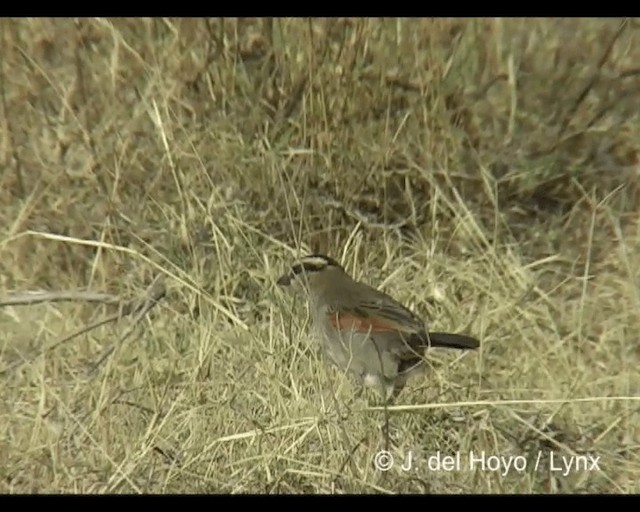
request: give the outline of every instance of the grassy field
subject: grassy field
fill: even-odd
[[[640,25],[637,20],[605,19],[80,19],[3,19],[1,26],[0,262],[0,492],[8,493],[640,493],[640,223],[640,116]],[[394,295],[421,314],[433,329],[470,333],[482,341],[477,353],[429,352],[429,374],[413,380],[394,405],[385,409],[371,393],[356,399],[353,384],[325,363],[310,332],[305,302],[274,284],[295,257],[313,250],[333,255],[353,275]],[[22,292],[36,291],[110,294],[94,302],[83,300],[12,301]],[[160,275],[167,294],[143,317],[130,308]]]

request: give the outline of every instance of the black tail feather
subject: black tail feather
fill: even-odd
[[[430,332],[428,335],[423,337],[423,342],[425,347],[437,347],[463,349],[474,349],[478,348],[480,344],[479,340],[466,335],[441,332]]]

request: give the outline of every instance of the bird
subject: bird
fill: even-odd
[[[423,369],[425,350],[430,347],[437,347],[465,350],[473,350],[480,346],[479,340],[468,335],[443,332],[428,332],[424,322],[416,314],[388,294],[352,277],[336,260],[326,255],[316,253],[303,256],[276,280],[279,287],[289,287],[306,292],[312,323],[321,343],[322,351],[334,365],[354,379],[360,386],[359,394],[366,388],[374,388],[386,402],[393,402],[400,395],[411,375]]]

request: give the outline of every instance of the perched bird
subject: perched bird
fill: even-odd
[[[422,367],[424,350],[429,347],[440,347],[460,349],[476,349],[480,341],[466,335],[427,331],[423,322],[411,311],[388,295],[362,282],[354,280],[337,261],[325,255],[313,254],[302,258],[291,267],[289,272],[279,278],[277,282],[280,286],[294,286],[307,292],[312,320],[321,342],[324,353],[339,368],[354,377],[359,384],[377,389],[387,401],[395,399],[405,386],[409,377]]]

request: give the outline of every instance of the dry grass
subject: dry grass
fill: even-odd
[[[51,348],[56,341],[114,311],[111,304],[53,302],[1,308],[0,490],[4,492],[167,493],[441,493],[640,492],[639,326],[640,226],[638,220],[640,33],[636,20],[381,20],[6,19],[1,21],[0,258],[0,297],[14,291],[86,289],[126,298],[139,297],[158,273],[166,277],[168,293],[124,342],[118,342],[133,322],[126,317]],[[471,354],[434,353],[429,378],[413,381],[394,409],[381,410],[371,395],[354,400],[351,384],[322,361],[308,332],[304,306],[273,284],[295,255],[310,250],[328,252],[358,277],[387,290],[425,315],[434,329],[468,330],[482,339],[482,350]],[[493,471],[468,465],[469,451],[526,460],[525,470]],[[599,457],[599,470],[550,471],[551,455],[567,457],[588,454]],[[461,454],[458,471],[430,470],[425,456]],[[374,468],[374,455],[387,447],[397,461],[387,473]],[[96,373],[87,371],[111,345],[117,347]],[[398,467],[410,450],[417,458],[411,472]],[[388,414],[391,440],[379,430]]]

